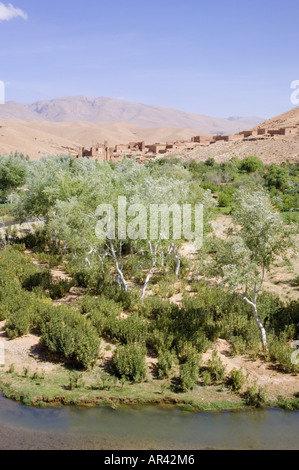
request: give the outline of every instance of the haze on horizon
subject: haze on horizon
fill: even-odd
[[[259,116],[267,118],[280,114],[292,108],[290,83],[299,78],[299,71],[296,47],[299,38],[298,27],[298,5],[296,0],[239,2],[235,0],[206,2],[197,0],[153,0],[149,2],[112,0],[108,2],[93,0],[84,3],[77,0],[50,1],[24,0],[12,0],[12,5],[5,2],[0,2],[0,55],[1,65],[0,79],[6,84],[6,100],[26,103],[68,96],[108,97],[224,118],[231,116]]]

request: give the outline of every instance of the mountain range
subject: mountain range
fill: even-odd
[[[69,153],[76,155],[80,146],[89,147],[108,140],[110,147],[117,144],[141,141],[148,143],[182,140],[190,141],[191,137],[201,134],[235,133],[239,130],[250,129],[257,123],[258,118],[243,118],[233,117],[226,119],[216,119],[153,106],[139,105],[106,98],[94,100],[87,98],[66,98],[35,103],[31,105],[26,105],[10,102],[4,105],[0,105],[0,155],[7,155],[12,152],[18,151],[28,155],[34,160],[46,155],[58,155],[64,153]],[[206,148],[202,148],[193,156],[197,159],[206,159],[211,156],[216,159],[228,159],[233,156],[242,157],[250,155],[256,155],[267,161],[279,161],[284,158],[299,159],[299,135],[290,138],[282,139],[271,139],[265,141],[215,144]],[[299,124],[299,106],[281,115],[258,124],[257,128],[276,128]],[[139,122],[139,126],[125,121]],[[177,127],[181,121],[186,127]],[[146,122],[150,123],[150,127],[145,127]],[[187,127],[193,123],[194,128]],[[196,116],[195,122],[190,119]],[[97,122],[101,117],[102,121]]]
[[[27,121],[70,122],[78,121],[110,123],[116,123],[123,122],[144,128],[161,127],[170,127],[196,130],[197,134],[233,134],[253,127],[261,123],[265,119],[257,117],[231,117],[224,119],[172,109],[164,108],[159,106],[142,104],[104,97],[94,99],[82,96],[76,96],[35,102],[30,104],[26,104],[10,101],[0,107],[0,119],[17,119]]]

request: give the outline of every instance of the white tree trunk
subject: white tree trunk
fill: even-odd
[[[255,305],[253,306],[254,318],[256,323],[260,331],[262,343],[263,345],[264,350],[266,353],[268,349],[267,344],[267,338],[265,329],[258,315],[257,308],[257,306]]]
[[[175,252],[175,257],[177,261],[177,263],[175,273],[176,277],[180,276],[179,275],[180,268],[181,264],[181,260],[180,259],[178,250],[179,250],[178,248]]]
[[[146,291],[150,280],[154,269],[156,265],[157,259],[157,244],[154,251],[151,242],[149,242],[150,249],[152,257],[152,261],[144,284],[141,296],[141,300],[143,300],[145,296]]]
[[[176,267],[175,272],[176,277],[178,277],[180,269],[181,263],[181,261],[179,255],[179,248],[174,246],[176,245],[173,242],[166,257],[166,260],[173,252],[173,254],[176,259],[177,263]]]
[[[115,267],[119,277],[119,279],[124,288],[125,292],[128,292],[128,286],[123,274],[123,273],[119,266],[117,258],[112,241],[110,239],[109,245],[110,243],[110,247],[111,253],[115,263]]]
[[[254,302],[250,301],[247,297],[244,297],[244,300],[252,307],[253,311],[254,318],[257,325],[260,331],[261,338],[264,350],[266,352],[268,351],[267,342],[267,338],[265,329],[258,315],[257,306],[257,294],[256,292],[254,298],[255,296]]]
[[[149,283],[152,276],[153,270],[155,266],[156,263],[154,262],[152,262],[151,266],[148,273],[142,290],[141,299],[142,300],[144,299],[147,288]]]

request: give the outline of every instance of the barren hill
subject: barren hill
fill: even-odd
[[[106,123],[72,122],[59,123],[16,120],[0,120],[0,154],[5,155],[17,151],[28,155],[33,159],[39,158],[46,155],[58,155],[62,153],[71,153],[75,155],[78,153],[78,147],[81,146],[91,147],[93,144],[102,143],[107,140],[111,146],[122,143],[126,143],[134,141],[144,141],[147,143],[162,142],[180,140],[190,140],[197,132],[194,130],[168,127],[148,128],[140,127],[125,123]]]
[[[299,106],[298,106],[285,113],[265,121],[254,128],[255,129],[273,129],[291,126],[294,126],[299,125]]]
[[[148,144],[179,140],[190,140],[194,135],[204,134],[197,129],[181,128],[168,126],[146,127],[137,126],[126,122],[99,122],[95,123],[87,121],[61,122],[47,122],[35,120],[0,119],[0,154],[5,155],[17,151],[27,154],[33,159],[39,158],[46,155],[58,155],[64,153],[69,153],[76,155],[80,146],[88,147],[108,140],[110,147],[119,144],[140,141],[144,141]],[[285,161],[288,157],[291,161],[299,161],[299,135],[294,136],[255,140],[246,139],[245,141],[225,142],[218,142],[212,145],[199,147],[195,151],[179,153],[186,159],[194,158],[202,161],[212,156],[218,161],[228,160],[234,156],[241,158],[251,155],[259,156],[265,163]],[[257,127],[261,128],[272,128],[283,127],[299,123],[299,106],[288,112],[264,122]],[[23,114],[27,111],[24,104],[21,110]],[[241,118],[230,118],[242,122]],[[10,109],[7,103],[5,110]]]
[[[258,156],[266,164],[276,163],[279,164],[289,159],[292,163],[299,162],[299,135],[295,136],[275,137],[264,140],[250,140],[230,142],[219,141],[212,145],[199,147],[191,151],[185,151],[180,152],[180,157],[184,160],[188,161],[192,159],[199,161],[204,161],[210,158],[214,158],[216,162],[221,162],[228,161],[233,157],[241,159],[250,156]],[[175,155],[175,152],[168,154],[169,157]]]
[[[212,145],[199,147],[191,151],[183,151],[181,157],[186,160],[194,159],[198,161],[203,161],[210,157],[214,158],[217,162],[229,161],[233,156],[241,159],[250,156],[258,156],[265,164],[276,163],[280,163],[288,159],[292,162],[299,162],[299,127],[296,135],[286,136],[273,136],[270,138],[264,138],[262,135],[260,139],[254,138],[250,138],[238,141],[227,142],[219,141]],[[285,113],[267,120],[252,129],[277,129],[290,126],[292,127],[299,126],[299,106]]]
[[[37,102],[30,104],[22,104],[14,102],[8,102],[0,107],[0,119],[14,119],[59,122],[86,121],[95,123],[98,122],[113,123],[118,122],[124,122],[142,127],[162,127],[166,126],[180,128],[195,129],[197,133],[212,134],[233,134],[249,128],[259,123],[264,119],[256,117],[231,117],[227,119],[216,118],[208,116],[155,106],[129,102],[121,100],[104,97],[94,99],[86,97],[69,97]]]

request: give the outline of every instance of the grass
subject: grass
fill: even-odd
[[[51,405],[81,405],[108,406],[114,409],[121,405],[135,405],[164,404],[175,405],[181,409],[188,411],[219,411],[236,409],[243,409],[247,407],[245,401],[240,394],[234,394],[225,386],[212,385],[208,386],[198,385],[191,391],[183,393],[175,392],[172,388],[171,382],[167,380],[150,380],[135,385],[128,382],[122,383],[118,380],[110,389],[102,389],[96,386],[98,382],[97,371],[86,372],[82,374],[82,385],[71,390],[69,386],[70,372],[61,366],[57,370],[37,379],[32,370],[26,377],[22,372],[6,372],[0,369],[0,388],[7,398],[21,402],[25,405],[43,407]],[[277,400],[267,401],[262,406],[277,407],[288,410],[299,410],[299,396],[287,397],[278,396]]]
[[[276,402],[273,403],[272,406],[278,407],[282,409],[293,411],[299,410],[299,399],[295,397],[293,398],[278,397]]]
[[[216,209],[218,214],[230,215],[232,211],[232,207],[217,207]]]
[[[83,373],[84,386],[69,390],[69,372],[60,366],[56,371],[46,375],[44,380],[33,380],[31,371],[26,377],[23,373],[0,371],[0,387],[7,398],[19,401],[27,405],[42,406],[46,404],[73,404],[108,405],[113,407],[123,404],[168,404],[183,405],[192,410],[220,410],[244,407],[242,399],[237,395],[232,395],[227,389],[220,394],[216,386],[207,387],[197,386],[192,392],[178,393],[172,390],[170,381],[151,380],[138,384],[132,384],[126,381],[123,385],[119,380],[110,390],[102,390],[96,387],[97,379],[96,371]]]

